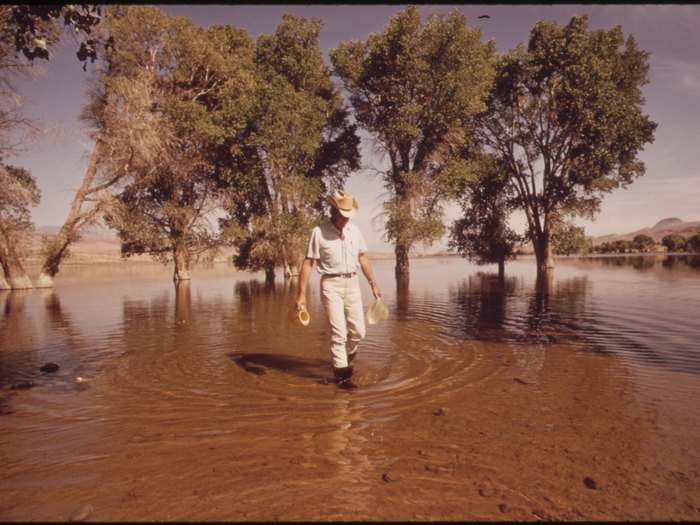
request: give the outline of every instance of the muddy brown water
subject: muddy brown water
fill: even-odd
[[[506,280],[458,258],[414,259],[410,282],[395,283],[392,260],[373,263],[391,315],[387,321],[370,327],[355,363],[357,391],[347,392],[325,383],[331,376],[328,333],[314,276],[309,293],[311,324],[305,328],[288,321],[295,290],[279,280],[274,287],[265,286],[261,276],[235,272],[225,264],[195,271],[191,286],[176,290],[162,266],[143,264],[65,267],[54,289],[0,294],[0,520],[381,520],[700,519],[700,258],[674,256],[561,259],[550,281],[537,282],[530,258],[508,264]],[[38,369],[48,361],[61,365],[56,373],[42,374]],[[10,389],[21,382],[33,382],[32,389]],[[371,295],[363,282],[365,303]]]

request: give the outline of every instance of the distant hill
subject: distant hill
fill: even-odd
[[[696,233],[700,230],[700,221],[695,221],[687,222],[675,217],[673,218],[666,218],[659,221],[653,226],[645,228],[625,234],[611,234],[592,238],[595,246],[604,242],[613,242],[619,240],[632,240],[636,235],[643,234],[652,237],[655,241],[660,242],[663,237],[670,234],[679,234],[688,237]]]

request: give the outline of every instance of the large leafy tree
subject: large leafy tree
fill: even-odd
[[[561,222],[552,226],[552,242],[553,252],[558,255],[569,255],[584,254],[588,252],[592,247],[591,243],[585,234],[585,229],[574,224],[566,222]]]
[[[285,15],[274,34],[259,37],[254,48],[257,82],[255,110],[250,121],[249,133],[242,146],[243,165],[234,187],[235,192],[245,188],[245,199],[237,199],[228,208],[229,214],[223,223],[239,252],[234,261],[238,267],[253,270],[265,269],[268,279],[273,279],[275,266],[284,266],[286,276],[294,275],[297,271],[309,229],[318,218],[325,197],[330,190],[340,187],[351,171],[358,168],[359,155],[358,150],[359,140],[338,91],[332,84],[330,72],[324,63],[318,40],[321,26],[320,21]]]
[[[653,238],[647,235],[643,234],[638,234],[633,238],[632,242],[635,249],[642,252],[646,252],[651,251],[656,243]]]
[[[40,198],[40,192],[34,179],[28,171],[22,168],[0,164],[0,262],[4,275],[0,274],[0,289],[32,288],[32,284],[23,267],[21,260],[22,256],[29,247],[30,235],[33,230],[29,208],[38,205]]]
[[[661,243],[666,247],[668,252],[681,252],[685,250],[687,241],[685,237],[679,234],[670,234],[662,237]]]
[[[124,176],[122,190],[105,211],[108,223],[119,232],[124,257],[145,252],[162,261],[174,261],[176,281],[189,279],[190,264],[201,256],[211,255],[221,242],[212,215],[219,206],[225,171],[235,170],[235,150],[224,155],[222,147],[247,128],[253,101],[252,43],[243,31],[227,26],[212,26],[207,31],[195,26],[185,18],[170,18],[155,7],[120,7],[114,9],[108,20],[114,43],[106,57],[107,66],[90,109],[100,129],[100,166],[113,177]]]
[[[624,38],[620,26],[607,30],[588,31],[586,16],[574,17],[564,28],[552,22],[540,22],[531,31],[528,48],[521,46],[502,57],[488,103],[488,109],[480,116],[478,129],[481,142],[508,166],[511,184],[517,196],[519,207],[526,215],[539,271],[544,273],[553,266],[551,240],[553,222],[569,217],[579,216],[591,218],[598,211],[603,195],[619,187],[626,187],[645,172],[644,164],[637,157],[644,145],[652,141],[656,124],[641,112],[644,101],[641,89],[647,82],[648,54],[639,48],[633,37]]]
[[[479,29],[468,27],[463,15],[456,11],[448,15],[431,15],[424,24],[416,7],[411,6],[392,17],[382,33],[370,35],[367,40],[346,42],[330,52],[334,67],[349,93],[357,122],[372,134],[378,146],[388,157],[391,166],[382,175],[390,196],[385,205],[387,216],[386,237],[395,244],[396,274],[409,274],[409,249],[418,242],[429,243],[441,237],[444,231],[442,219],[442,204],[447,194],[446,181],[463,167],[456,152],[464,141],[472,116],[484,109],[484,99],[492,81],[495,51],[493,42],[481,42]]]
[[[459,253],[479,264],[498,264],[499,276],[504,277],[505,261],[514,258],[516,245],[523,239],[507,225],[512,209],[512,197],[509,192],[507,175],[503,168],[493,156],[484,156],[480,161],[476,170],[477,176],[464,179],[459,192],[463,215],[453,223],[450,234],[450,248],[456,249]]]

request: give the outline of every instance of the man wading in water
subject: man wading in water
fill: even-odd
[[[366,254],[367,250],[365,239],[359,229],[347,221],[356,213],[358,206],[356,199],[348,193],[338,191],[328,199],[332,209],[330,220],[312,230],[305,259],[300,272],[299,290],[296,302],[298,310],[306,309],[306,289],[312,267],[317,260],[321,280],[321,298],[332,330],[331,349],[335,380],[339,387],[346,389],[357,388],[351,380],[353,370],[350,364],[356,355],[358,343],[365,337],[364,313],[357,269],[358,263],[369,283],[375,298],[381,298],[381,291],[375,280],[372,269]]]

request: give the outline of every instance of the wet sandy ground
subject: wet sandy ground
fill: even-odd
[[[323,382],[332,375],[324,345],[328,337],[318,302],[311,302],[312,325],[306,329],[282,323],[271,331],[269,320],[282,317],[291,297],[288,290],[270,292],[250,283],[235,287],[235,301],[216,295],[222,284],[215,279],[174,295],[160,284],[120,284],[124,298],[114,292],[114,283],[95,284],[91,295],[79,287],[5,297],[0,344],[0,520],[102,521],[161,520],[700,520],[700,382],[695,372],[637,364],[596,344],[557,335],[545,325],[532,337],[477,340],[444,328],[452,322],[465,322],[445,294],[433,297],[414,288],[409,297],[386,291],[392,318],[370,329],[355,364],[358,390],[347,392]],[[562,308],[578,296],[581,282],[561,280],[548,308]],[[109,320],[89,334],[77,319],[92,315]],[[27,390],[9,390],[9,381],[32,377],[37,386]],[[38,375],[34,372],[46,360],[61,361],[56,374]],[[520,295],[506,305],[514,312]]]
[[[30,432],[31,418],[22,417],[30,405],[14,399],[15,410],[3,416],[3,472],[1,478],[0,517],[4,520],[224,520],[495,520],[700,519],[700,464],[697,408],[660,413],[654,399],[638,399],[632,382],[618,368],[615,357],[591,353],[573,353],[565,345],[517,349],[542,353],[543,365],[538,371],[519,365],[512,351],[502,345],[485,345],[479,350],[496,356],[495,370],[463,387],[442,391],[393,413],[391,390],[384,391],[386,421],[375,418],[366,393],[337,391],[333,386],[314,383],[301,399],[280,398],[277,404],[250,397],[234,432],[225,423],[238,418],[225,403],[169,409],[150,414],[142,409],[118,420],[95,421],[78,406],[59,422],[61,433],[38,434]],[[272,370],[248,380],[255,384],[285,372]],[[370,382],[358,357],[358,384]],[[548,367],[567,370],[566,374],[547,374]],[[83,398],[86,403],[100,403],[99,396]],[[247,373],[233,368],[231,374]]]

